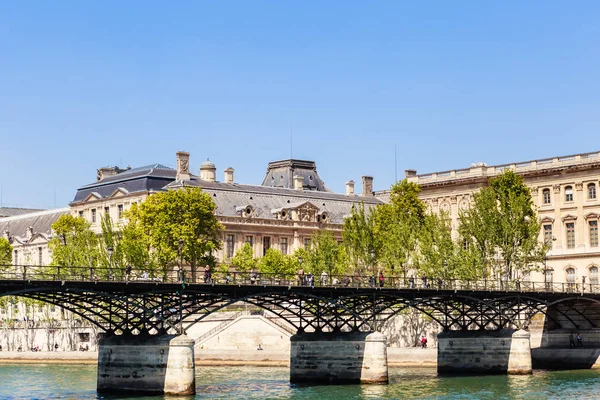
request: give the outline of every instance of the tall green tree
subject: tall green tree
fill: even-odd
[[[55,235],[50,239],[48,246],[52,253],[52,265],[46,269],[54,273],[59,273],[58,267],[72,267],[60,269],[61,276],[68,277],[89,275],[89,269],[96,266],[99,258],[98,245],[98,237],[90,228],[90,223],[81,217],[77,217],[68,214],[60,216],[52,225],[52,229]]]
[[[341,275],[348,272],[348,265],[343,246],[340,246],[334,236],[332,231],[328,230],[319,230],[314,233],[311,240],[311,245],[307,253],[307,271],[311,272],[315,275],[320,275],[325,271],[329,276],[336,275]]]
[[[375,229],[376,221],[373,211],[376,207],[372,205],[370,209],[366,209],[364,203],[359,203],[352,206],[350,215],[344,220],[342,236],[350,259],[357,273],[368,275],[372,273],[372,269],[377,262],[377,258],[378,246],[381,242],[377,240]]]
[[[437,214],[433,213],[425,216],[424,223],[419,232],[418,239],[418,255],[416,258],[416,262],[419,272],[424,274],[429,277],[442,279],[444,282],[451,279],[468,279],[476,277],[476,273],[472,269],[472,264],[466,263],[462,255],[461,248],[452,238],[452,230],[450,217],[444,212]]]
[[[123,233],[134,237],[128,237],[128,245],[132,245],[135,236],[142,243],[138,249],[147,249],[148,258],[152,258],[152,264],[156,266],[165,274],[178,263],[180,255],[191,268],[192,280],[196,279],[197,267],[208,262],[213,251],[221,248],[221,238],[223,227],[218,221],[215,214],[216,206],[211,197],[199,188],[185,188],[178,190],[172,190],[158,193],[148,197],[143,203],[130,209],[126,216],[129,221]]]
[[[521,176],[509,170],[494,178],[490,182],[490,186],[485,187],[475,194],[470,208],[461,212],[460,217],[460,234],[467,242],[468,246],[485,269],[484,274],[491,272],[498,277],[513,279],[517,278],[522,272],[530,270],[532,265],[538,265],[544,260],[545,246],[539,240],[540,223],[534,208],[529,189],[524,183]]]
[[[4,237],[0,237],[0,272],[9,268],[12,262],[12,256],[13,248],[8,240]]]
[[[240,248],[238,250],[232,258],[231,263],[235,268],[239,272],[249,272],[256,267],[257,261],[254,257],[254,253],[252,247],[249,243],[244,243],[244,245]]]
[[[375,225],[375,235],[379,252],[379,259],[387,274],[401,273],[405,277],[408,270],[414,262],[420,233],[426,223],[426,206],[419,197],[420,189],[417,184],[404,180],[392,186],[390,198],[390,203],[382,205],[374,211]]]
[[[258,260],[258,270],[262,273],[274,277],[293,279],[296,273],[293,265],[288,258],[276,249],[271,248],[266,251],[264,256]]]

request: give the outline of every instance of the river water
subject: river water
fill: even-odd
[[[258,367],[202,367],[197,367],[197,395],[193,397],[175,397],[171,399],[292,399],[296,400],[361,399],[458,399],[462,400],[481,399],[600,399],[600,371],[592,370],[566,371],[539,371],[527,376],[438,377],[435,369],[410,369],[390,368],[390,385],[323,386],[309,387],[291,386],[288,381],[289,373],[288,368]],[[0,365],[0,399],[125,399],[123,395],[98,396],[96,392],[96,366],[86,365]],[[135,400],[164,399],[169,397],[136,397]]]

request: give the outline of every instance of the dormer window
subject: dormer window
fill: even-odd
[[[573,190],[572,186],[566,186],[565,189],[565,202],[572,202],[573,200]]]

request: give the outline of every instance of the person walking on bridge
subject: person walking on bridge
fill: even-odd
[[[126,266],[125,273],[126,282],[129,282],[131,273],[132,272],[132,268],[129,264]]]

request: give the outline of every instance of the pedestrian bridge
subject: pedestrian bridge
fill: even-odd
[[[531,372],[531,359],[528,329],[534,315],[544,315],[546,330],[592,330],[600,327],[600,285],[562,284],[542,282],[512,282],[489,280],[444,280],[432,278],[407,279],[395,277],[371,278],[364,276],[322,276],[314,278],[246,273],[207,276],[174,274],[155,276],[116,269],[93,269],[85,267],[50,267],[12,266],[0,275],[0,296],[18,296],[39,300],[65,308],[101,328],[106,334],[100,345],[99,370],[99,389],[150,388],[145,380],[125,379],[122,369],[150,362],[140,358],[139,346],[146,346],[154,361],[166,368],[162,378],[151,387],[163,387],[167,393],[190,393],[192,375],[181,372],[191,365],[179,362],[170,367],[163,354],[190,361],[193,370],[193,343],[185,340],[186,329],[207,316],[237,302],[244,302],[266,310],[286,321],[298,331],[292,338],[291,377],[292,382],[387,382],[386,338],[377,333],[388,319],[409,308],[414,308],[439,323],[445,332],[439,337],[438,366],[439,371],[510,372]],[[167,388],[167,382],[180,381],[181,376],[189,376],[186,384]],[[465,361],[465,356],[479,352],[483,355]],[[169,368],[179,371],[168,375]]]

